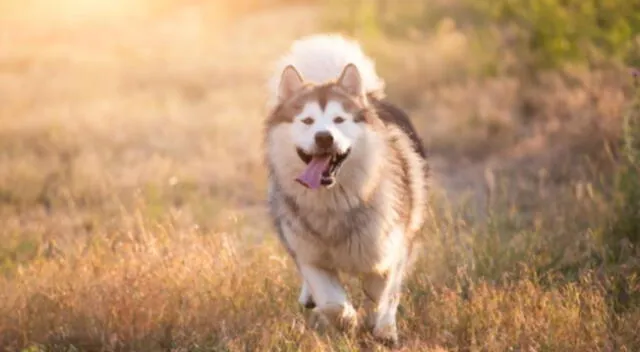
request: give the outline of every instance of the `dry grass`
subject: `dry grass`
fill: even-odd
[[[75,11],[35,11],[42,2],[33,1],[31,16],[10,16],[13,3],[2,3],[6,20],[0,23],[0,48],[0,326],[0,349],[8,351],[236,351],[259,350],[346,351],[378,348],[367,339],[353,340],[311,329],[296,302],[298,280],[292,264],[279,246],[264,212],[265,172],[261,164],[260,139],[267,62],[284,50],[291,39],[315,29],[317,11],[313,8],[291,7],[263,12],[229,23],[212,4],[176,5],[167,0],[152,9],[142,0],[129,7],[115,1],[109,9],[67,3]],[[626,90],[611,74],[575,74],[580,83],[571,86],[548,77],[535,88],[505,77],[475,83],[446,73],[465,63],[465,38],[447,31],[425,40],[434,50],[427,56],[411,56],[420,48],[381,41],[370,48],[384,56],[381,69],[390,77],[391,96],[411,106],[416,122],[433,148],[436,182],[430,220],[424,232],[426,251],[409,283],[399,319],[405,351],[632,351],[640,348],[638,263],[606,264],[592,258],[603,250],[604,226],[611,211],[604,170],[614,162],[605,152],[588,152],[593,157],[585,161],[578,152],[601,148],[615,136]],[[535,122],[523,121],[522,105],[537,106]],[[600,143],[581,143],[596,121]],[[404,59],[405,64],[394,76],[388,69]],[[432,77],[427,83],[409,80],[416,75]],[[595,102],[587,92],[599,92]]]

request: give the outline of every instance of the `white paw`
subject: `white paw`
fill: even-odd
[[[329,303],[321,307],[315,307],[314,312],[323,318],[325,324],[333,326],[342,331],[353,331],[357,326],[357,314],[352,305],[342,305],[333,303]]]
[[[373,330],[373,334],[375,338],[379,340],[385,344],[393,346],[397,344],[398,340],[398,336],[397,329],[395,324],[387,324],[389,325],[377,326]]]

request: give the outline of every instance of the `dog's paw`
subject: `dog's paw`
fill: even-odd
[[[380,343],[389,348],[397,348],[399,345],[397,329],[394,323],[393,325],[388,325],[380,327],[375,327],[373,330],[373,335],[376,340]]]
[[[339,304],[328,304],[321,307],[315,307],[314,312],[319,317],[321,322],[326,326],[332,326],[343,332],[350,334],[355,333],[358,323],[357,313],[351,305],[344,306]]]

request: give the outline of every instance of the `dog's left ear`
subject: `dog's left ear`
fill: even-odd
[[[347,91],[350,94],[356,96],[364,96],[362,81],[361,76],[357,67],[352,63],[348,63],[344,68],[337,82],[337,84]]]

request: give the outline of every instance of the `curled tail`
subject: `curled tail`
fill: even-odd
[[[374,62],[369,57],[365,55],[358,43],[337,34],[316,34],[299,39],[294,42],[287,53],[278,60],[268,84],[269,94],[269,106],[275,105],[277,101],[277,93],[283,69],[288,65],[293,65],[302,76],[305,82],[321,83],[337,79],[346,65],[352,63],[357,67],[360,73],[365,92],[371,94],[382,94],[384,89],[384,81],[377,75]]]

